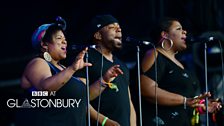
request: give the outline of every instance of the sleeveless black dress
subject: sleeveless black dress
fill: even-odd
[[[158,69],[157,67],[158,73],[158,87],[167,91],[179,94],[187,97],[191,97],[195,96],[195,88],[198,83],[198,82],[189,72],[184,69],[183,69],[176,65],[176,64],[166,57],[159,52],[157,57]],[[190,117],[192,113],[190,108],[184,109],[184,105],[176,106],[164,106],[158,105],[158,112],[159,126],[190,126]],[[142,108],[143,126],[155,126],[155,104],[153,104],[148,101],[147,101],[145,97],[142,97]],[[149,77],[154,80],[155,80],[155,64],[153,64],[153,65],[149,70],[144,73],[141,73]]]

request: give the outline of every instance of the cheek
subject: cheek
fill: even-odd
[[[112,39],[113,37],[113,35],[112,34],[108,32],[109,33],[105,33],[102,37],[103,42],[104,41],[108,41]]]
[[[172,39],[174,42],[174,44],[176,40],[177,42],[180,38],[180,35],[176,34],[171,34],[170,39]]]
[[[111,36],[113,34],[110,32],[108,32],[103,35],[107,38]]]
[[[109,36],[113,36],[117,33],[113,30],[111,30],[107,32],[106,35]]]

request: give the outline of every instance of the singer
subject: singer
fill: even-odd
[[[107,117],[103,119],[99,118],[99,121],[96,116],[92,122],[91,126],[95,126],[97,122],[96,119],[101,124],[107,126],[136,126],[136,116],[134,108],[130,97],[129,84],[129,71],[125,64],[114,55],[111,53],[114,51],[118,51],[122,46],[122,35],[120,26],[118,23],[117,19],[110,15],[97,15],[91,20],[90,31],[90,36],[96,45],[96,49],[89,49],[89,60],[93,65],[89,70],[89,77],[90,84],[100,78],[102,73],[104,74],[110,67],[116,65],[120,65],[121,70],[123,71],[123,75],[120,75],[112,79],[111,82],[114,86],[110,85],[109,87],[115,87],[113,88],[108,88],[103,91],[101,96],[97,97],[96,99],[91,102],[91,105],[102,114]],[[79,72],[77,72],[76,76],[80,76],[85,83],[85,73],[84,69]]]
[[[34,32],[32,38],[32,43],[33,47],[37,50],[39,54],[30,61],[26,67],[22,76],[21,81],[21,87],[25,90],[25,94],[24,99],[30,99],[28,100],[37,99],[52,99],[52,101],[55,99],[67,100],[72,99],[80,99],[79,105],[77,108],[73,107],[57,108],[53,106],[48,108],[35,107],[33,108],[24,108],[18,109],[16,120],[16,125],[19,126],[82,126],[86,126],[86,89],[85,84],[81,82],[78,78],[74,77],[73,75],[76,71],[85,67],[86,66],[92,66],[92,64],[84,62],[83,58],[87,50],[87,48],[80,52],[77,56],[75,61],[69,66],[67,68],[60,63],[60,61],[66,58],[67,50],[67,45],[68,43],[64,35],[64,30],[66,29],[65,20],[59,21],[63,23],[59,24],[57,19],[57,22],[52,23],[48,24],[44,24],[38,27]],[[106,70],[104,77],[105,81],[107,81],[121,73],[120,68],[112,66],[107,72]],[[35,91],[39,92],[44,91],[55,92],[55,95],[47,97],[45,96],[40,97],[31,95]],[[100,88],[106,89],[97,81],[90,88],[90,90],[97,90]],[[91,98],[97,97],[99,93],[92,93]],[[24,102],[23,106],[28,107],[28,102]],[[94,112],[93,108],[90,109]]]
[[[202,95],[195,97],[196,86],[198,85],[196,78],[187,71],[183,65],[175,56],[177,53],[182,51],[187,48],[186,42],[186,38],[187,32],[183,30],[182,26],[178,20],[170,18],[166,18],[161,21],[153,32],[155,32],[155,36],[152,36],[158,41],[157,45],[156,50],[151,50],[147,51],[142,61],[141,67],[142,71],[141,78],[142,103],[143,121],[143,126],[156,126],[157,123],[160,126],[190,126],[192,121],[192,125],[197,125],[197,118],[192,118],[192,109],[197,108],[203,105],[203,112],[205,109],[205,105],[201,101],[206,97],[210,97],[211,95],[208,91]],[[220,109],[221,105],[217,102],[210,102],[208,107],[209,112],[213,112]],[[157,64],[154,63],[156,58]],[[157,76],[154,74],[157,73]]]

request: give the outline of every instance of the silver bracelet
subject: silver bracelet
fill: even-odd
[[[187,98],[185,96],[183,101],[184,107],[185,110],[187,106]]]

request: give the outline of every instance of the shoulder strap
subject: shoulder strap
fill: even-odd
[[[49,62],[46,61],[50,67],[51,68],[56,72],[54,73],[58,73],[58,70],[54,67],[56,66],[54,66]]]

